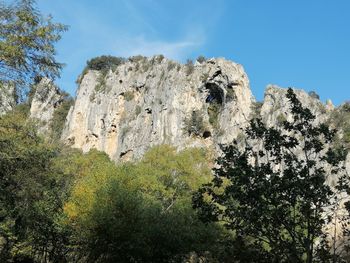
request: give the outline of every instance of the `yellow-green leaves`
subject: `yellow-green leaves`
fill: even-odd
[[[16,83],[18,88],[23,87],[27,87],[36,76],[45,76],[53,79],[58,76],[62,65],[55,60],[55,51],[54,44],[61,38],[61,33],[68,28],[61,24],[52,22],[51,18],[45,18],[34,8],[34,1],[21,0],[12,5],[1,2],[0,5],[0,82],[12,82]]]

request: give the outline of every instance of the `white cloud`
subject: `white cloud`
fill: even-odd
[[[112,48],[119,54],[125,57],[142,54],[140,55],[150,56],[158,54],[162,54],[167,57],[172,59],[179,60],[184,60],[191,51],[197,48],[202,45],[204,41],[202,36],[195,39],[191,38],[183,39],[176,41],[149,40],[148,40],[141,36],[138,37],[134,37],[126,38],[121,42],[120,42]]]

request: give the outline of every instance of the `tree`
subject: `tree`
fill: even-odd
[[[223,146],[223,156],[217,159],[217,168],[214,169],[215,177],[210,184],[204,185],[193,197],[193,205],[200,211],[203,221],[223,221],[226,228],[233,231],[237,239],[243,240],[249,248],[255,250],[254,254],[259,254],[258,259],[251,260],[235,255],[242,262],[338,262],[339,258],[335,247],[337,241],[323,230],[333,222],[335,226],[340,225],[339,218],[333,216],[341,203],[340,198],[349,188],[348,177],[343,165],[347,152],[343,149],[336,149],[331,146],[336,131],[331,129],[323,123],[317,123],[313,114],[300,103],[292,89],[288,89],[287,94],[290,104],[291,119],[285,121],[281,127],[273,128],[266,127],[260,119],[253,119],[246,131],[247,138],[246,145],[241,149],[236,142],[228,146]],[[334,180],[335,186],[331,185]]]
[[[38,134],[34,123],[27,119],[26,114],[16,109],[0,117],[0,241],[0,257],[3,261],[10,260],[17,262],[23,262],[30,259],[36,262],[60,262],[66,252],[67,237],[66,232],[58,223],[62,208],[64,198],[68,191],[68,185],[69,180],[60,167],[55,165],[55,160],[60,152],[58,148],[45,142]]]
[[[164,145],[150,149],[140,162],[116,166],[105,154],[93,151],[82,157],[81,162],[73,165],[80,173],[64,208],[68,220],[68,224],[73,226],[76,244],[80,251],[76,251],[77,255],[92,262],[181,262],[192,252],[202,255],[208,252],[215,252],[213,248],[217,243],[212,241],[221,237],[221,227],[214,224],[207,225],[200,221],[191,205],[191,193],[202,184],[209,181],[210,171],[207,166],[207,159],[204,151],[197,149],[184,150],[178,153],[174,147]]]
[[[18,90],[22,90],[30,85],[37,76],[44,76],[53,79],[58,76],[63,65],[55,60],[56,53],[54,45],[61,37],[61,33],[68,28],[60,23],[52,23],[52,17],[44,18],[35,7],[35,0],[20,0],[12,4],[7,4],[2,0],[0,4],[0,81],[4,83],[14,83]]]

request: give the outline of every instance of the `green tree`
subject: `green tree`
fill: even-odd
[[[66,252],[66,243],[67,239],[66,230],[61,227],[59,220],[65,195],[67,194],[69,181],[61,169],[54,162],[59,153],[59,149],[55,146],[48,144],[37,134],[35,124],[28,120],[24,111],[16,110],[0,117],[0,241],[0,259],[5,260],[34,260],[42,262],[43,260],[60,261]]]
[[[210,175],[210,170],[207,165],[208,160],[204,151],[197,149],[186,150],[178,153],[174,147],[163,145],[149,150],[140,162],[116,166],[106,155],[95,151],[87,154],[83,170],[79,165],[72,165],[80,171],[77,182],[74,186],[70,197],[64,207],[68,220],[67,224],[73,225],[76,242],[74,246],[81,249],[76,251],[79,256],[94,262],[180,262],[192,252],[202,255],[208,252],[216,252],[213,248],[221,234],[221,227],[213,224],[207,225],[200,221],[192,208],[191,201],[192,192],[196,190],[202,184],[209,181]]]
[[[338,262],[339,258],[335,251],[335,243],[330,243],[330,237],[323,231],[325,226],[340,219],[325,216],[338,208],[340,194],[349,189],[348,179],[343,165],[346,155],[345,150],[330,147],[336,132],[322,123],[317,123],[313,114],[300,103],[292,89],[288,89],[287,94],[290,104],[290,111],[293,117],[292,121],[285,121],[281,127],[273,128],[267,128],[259,118],[252,121],[246,131],[248,142],[244,149],[240,149],[236,143],[223,147],[224,155],[217,160],[217,167],[214,171],[215,177],[211,183],[203,186],[193,197],[194,207],[198,208],[204,221],[222,221],[227,229],[232,230],[237,238],[245,241],[247,247],[254,250],[259,255],[257,259],[241,258],[241,254],[236,254],[237,260],[247,262]],[[332,180],[338,182],[333,188],[330,184]]]
[[[14,83],[17,89],[27,87],[32,83],[35,77],[40,76],[44,76],[53,79],[59,76],[62,64],[56,61],[54,44],[61,38],[61,33],[68,28],[60,23],[54,23],[51,17],[44,18],[35,7],[35,0],[19,0],[12,4],[7,4],[6,1],[1,1],[0,6],[0,81],[4,83]]]

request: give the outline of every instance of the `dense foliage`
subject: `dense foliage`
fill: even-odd
[[[343,262],[339,257],[336,246],[340,243],[338,233],[348,223],[345,218],[338,216],[342,202],[340,198],[349,193],[349,179],[343,166],[346,155],[344,148],[338,148],[329,147],[335,136],[335,131],[324,124],[315,122],[315,117],[308,109],[303,107],[293,91],[289,89],[287,94],[290,104],[290,111],[293,117],[291,121],[285,120],[281,126],[276,128],[266,127],[260,119],[253,119],[246,131],[248,143],[242,150],[237,143],[223,148],[224,156],[219,158],[213,181],[200,189],[193,198],[194,206],[199,209],[204,220],[208,222],[217,221],[224,222],[226,228],[233,231],[238,239],[243,240],[250,250],[254,250],[258,258],[245,258],[244,262]],[[324,231],[329,226],[340,230]],[[242,260],[241,254],[235,254],[238,261]]]
[[[66,30],[66,26],[58,23],[53,23],[50,17],[44,18],[35,7],[35,1],[31,0],[19,0],[12,4],[7,4],[5,0],[0,2],[0,78],[1,82],[6,83],[11,82],[16,84],[17,89],[30,86],[36,76],[45,76],[53,79],[59,75],[62,64],[56,61],[54,44],[61,38],[61,33]]]
[[[113,69],[117,66],[125,62],[126,61],[125,58],[120,57],[108,56],[98,56],[100,57],[96,57],[88,61],[87,64],[86,68],[89,69],[94,70],[98,70]]]
[[[57,224],[64,196],[67,192],[69,178],[65,177],[61,170],[55,163],[55,159],[58,155],[58,149],[54,146],[46,143],[37,133],[34,124],[27,121],[26,115],[18,109],[0,118],[0,200],[1,204],[0,219],[0,256],[1,260],[11,259],[20,261],[26,258],[58,260],[63,257],[65,240],[64,230]]]
[[[219,249],[218,244],[227,240],[229,235],[217,224],[205,224],[200,221],[192,207],[191,200],[192,194],[201,185],[210,181],[211,172],[208,166],[209,158],[202,149],[190,149],[177,153],[174,147],[165,145],[151,149],[140,162],[117,165],[109,159],[106,154],[93,150],[85,154],[56,145],[38,135],[36,125],[27,119],[25,107],[18,107],[12,112],[0,117],[0,200],[1,204],[0,219],[0,259],[6,262],[106,262],[180,262],[191,256],[210,258],[222,258],[225,253]]]

